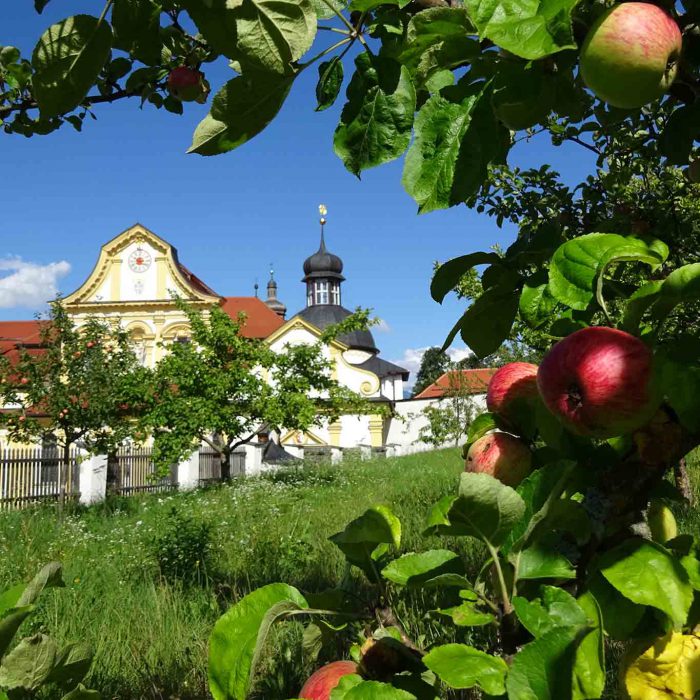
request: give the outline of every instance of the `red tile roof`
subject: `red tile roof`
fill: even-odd
[[[4,356],[8,358],[12,361],[17,359],[17,347],[22,345],[30,347],[35,346],[40,343],[40,332],[41,322],[36,320],[29,321],[0,321],[0,356]]]
[[[237,320],[238,313],[243,313],[247,316],[241,333],[246,337],[257,338],[265,338],[283,325],[285,321],[257,297],[225,297],[221,307],[233,320]]]
[[[496,373],[496,368],[487,368],[485,369],[477,369],[455,370],[446,372],[414,398],[419,399],[440,398],[452,391],[456,391],[471,394],[485,394],[491,377]]]

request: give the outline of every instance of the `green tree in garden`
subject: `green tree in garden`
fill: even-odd
[[[412,395],[416,396],[433,383],[450,367],[451,363],[450,358],[444,350],[438,347],[429,347],[423,354],[421,358],[421,363],[417,375]]]
[[[137,360],[128,333],[97,318],[87,318],[78,328],[59,299],[52,303],[48,317],[40,321],[39,339],[35,347],[18,346],[15,358],[6,357],[0,368],[0,404],[11,408],[0,415],[0,424],[8,430],[11,438],[19,442],[33,442],[50,438],[60,448],[59,454],[64,464],[68,464],[70,448],[78,444],[92,454],[107,454],[135,432],[134,416],[141,409],[150,374]]]
[[[420,431],[419,439],[436,447],[440,447],[449,444],[460,446],[466,439],[469,427],[479,411],[479,407],[467,381],[463,376],[458,366],[449,373],[446,387],[440,401],[423,409],[422,413],[428,422]]]
[[[352,622],[360,637],[349,650],[357,662],[339,681],[335,669],[321,669],[301,693],[308,698],[328,697],[333,676],[332,700],[425,700],[467,691],[514,700],[671,697],[692,700],[700,691],[699,540],[688,533],[676,536],[667,502],[678,497],[666,478],[673,466],[700,444],[700,349],[695,308],[700,298],[695,191],[672,166],[686,167],[689,182],[700,180],[696,143],[700,134],[700,10],[694,0],[671,3],[603,3],[591,0],[533,3],[504,0],[426,1],[338,0],[107,0],[99,16],[73,16],[47,29],[28,61],[9,45],[0,50],[0,115],[6,132],[45,134],[67,122],[79,129],[95,105],[132,97],[178,113],[187,101],[208,101],[207,64],[218,60],[231,66],[231,80],[214,88],[209,113],[195,131],[189,152],[209,156],[231,151],[257,135],[275,118],[300,73],[317,68],[316,109],[333,105],[351,71],[332,147],[353,175],[404,156],[402,183],[422,214],[465,203],[518,225],[518,238],[504,251],[474,251],[440,265],[431,282],[431,295],[440,303],[472,269],[482,270],[470,304],[447,338],[448,346],[457,335],[483,360],[513,338],[544,353],[538,369],[506,366],[503,385],[490,388],[492,411],[475,419],[467,436],[473,458],[455,493],[439,500],[426,517],[426,534],[446,538],[444,548],[401,554],[401,523],[384,505],[367,510],[331,539],[364,582],[349,576],[321,598],[272,582],[240,599],[214,626],[209,648],[209,683],[215,700],[248,698],[259,652],[273,621],[317,617],[328,633]],[[395,587],[414,589],[421,602],[435,589],[446,603],[430,613],[452,629],[450,638],[432,645],[405,628],[392,604]],[[561,184],[536,150],[542,139],[595,155],[597,172],[577,191]],[[485,554],[480,566],[468,571],[453,538],[477,539]],[[534,161],[522,171],[503,168],[516,142],[522,159]],[[629,649],[616,670],[607,651],[614,645]],[[339,40],[330,46],[319,38],[324,30]],[[615,688],[606,687],[607,671],[616,671]],[[34,0],[39,12],[49,1]]]
[[[190,324],[191,336],[188,342],[175,342],[168,348],[169,352],[157,365],[147,408],[142,419],[143,428],[154,436],[154,459],[165,468],[190,454],[195,447],[203,442],[220,454],[223,479],[229,479],[231,453],[240,446],[251,441],[262,431],[302,429],[336,420],[341,414],[367,411],[367,405],[358,395],[340,386],[332,377],[332,364],[324,355],[322,343],[288,345],[283,352],[275,352],[262,341],[245,337],[240,331],[245,319],[234,321],[217,306],[205,314],[181,302]],[[349,323],[358,321],[353,317]]]

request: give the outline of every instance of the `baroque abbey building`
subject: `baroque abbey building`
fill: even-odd
[[[344,280],[342,259],[326,250],[322,227],[319,249],[303,263],[303,282],[306,286],[306,307],[288,317],[286,306],[277,298],[277,286],[272,276],[267,286],[267,300],[253,296],[222,296],[186,268],[179,259],[176,249],[156,234],[137,223],[102,246],[98,260],[91,274],[78,289],[64,298],[65,307],[78,325],[89,316],[117,319],[130,333],[137,353],[144,364],[153,366],[167,349],[167,344],[189,339],[188,321],[174,300],[179,297],[204,310],[217,304],[235,320],[242,313],[245,317],[242,334],[263,340],[274,350],[281,350],[287,344],[316,343],[325,328],[347,317],[351,313],[343,305],[342,284]],[[392,405],[403,399],[404,382],[408,379],[408,371],[381,358],[371,331],[354,331],[325,346],[325,353],[332,362],[334,376],[339,382],[378,405]],[[362,444],[380,447],[386,445],[391,419],[379,413],[365,416],[346,415],[335,423],[303,433],[289,432],[280,436],[282,444],[301,446],[322,446],[353,447]],[[0,352],[17,344],[30,344],[38,339],[37,321],[0,322]]]

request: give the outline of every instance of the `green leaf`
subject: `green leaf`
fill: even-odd
[[[557,627],[585,627],[588,623],[587,615],[574,597],[562,589],[554,586],[541,586],[541,597],[531,601],[517,596],[513,598],[512,603],[519,620],[528,631],[535,637],[540,637]]]
[[[416,700],[415,695],[387,684],[376,681],[362,681],[354,685],[344,694],[338,696],[342,700]],[[337,695],[331,695],[331,700],[336,700]]]
[[[345,9],[346,3],[339,0],[316,0],[312,0],[312,5],[316,14],[319,19],[328,19],[336,16],[336,13],[340,13]]]
[[[478,357],[482,358],[496,351],[509,336],[518,310],[518,295],[515,291],[518,279],[510,277],[502,283],[483,292],[480,297],[473,302],[457,323],[443,345],[445,349],[452,341],[458,329],[462,339],[474,353]]]
[[[606,677],[605,670],[603,623],[601,612],[594,596],[589,593],[585,593],[576,600],[586,615],[589,623],[593,628],[580,642],[576,651],[573,671],[571,700],[584,700],[601,697],[604,690]]]
[[[466,601],[457,606],[437,610],[439,614],[450,617],[455,625],[467,627],[482,626],[492,623],[495,619],[493,614],[480,611],[475,607],[475,603],[470,601]]]
[[[675,109],[667,121],[658,142],[661,154],[665,156],[672,165],[683,165],[688,163],[690,152],[694,142],[700,133],[700,104],[695,103],[681,106],[680,108]]]
[[[624,237],[617,234],[591,233],[566,242],[557,249],[552,259],[549,272],[549,291],[555,299],[577,310],[585,310],[593,300],[596,290],[596,282],[604,273],[608,265],[625,260],[639,260],[656,265],[664,261],[664,247],[658,247],[655,242],[648,244],[632,237]]]
[[[148,65],[158,65],[161,59],[160,18],[162,7],[153,0],[115,0],[112,12],[112,24],[115,36],[114,46],[131,54],[139,60]]]
[[[503,62],[494,81],[493,104],[496,115],[508,128],[514,131],[527,129],[539,123],[544,123],[553,106],[554,96],[554,83],[551,73],[547,73],[539,63]]]
[[[25,584],[19,584],[0,594],[0,619],[6,611],[16,606],[20,598],[26,587]]]
[[[570,561],[553,548],[560,539],[555,535],[549,535],[536,542],[529,547],[509,557],[516,568],[516,577],[521,580],[548,578],[557,579],[572,579],[576,577],[576,573]]]
[[[636,334],[638,332],[641,320],[644,314],[658,299],[663,282],[654,280],[645,284],[634,292],[627,301],[622,324],[622,329],[632,334]]]
[[[658,299],[652,310],[652,317],[657,320],[663,319],[679,304],[700,299],[700,263],[693,263],[679,268],[670,273],[661,286]]]
[[[345,530],[330,537],[331,541],[339,547],[349,563],[361,568],[372,581],[377,580],[377,562],[386,552],[389,546],[399,548],[401,539],[401,523],[387,506],[375,506],[348,524]]]
[[[470,424],[467,436],[467,444],[472,443],[496,428],[495,414],[485,412],[476,417]]]
[[[635,630],[643,616],[646,609],[643,605],[637,605],[619,593],[599,572],[588,581],[588,591],[595,599],[601,610],[605,632],[617,640],[626,640],[633,636]]]
[[[62,565],[58,562],[51,562],[43,567],[40,571],[25,588],[17,603],[18,607],[26,606],[35,602],[44,589],[52,587],[62,587],[65,585],[62,579]]]
[[[525,281],[519,302],[519,310],[521,318],[531,327],[537,329],[550,320],[556,306],[556,299],[549,293],[547,274],[546,270],[540,270]]]
[[[501,258],[495,253],[477,252],[449,260],[438,267],[431,282],[430,290],[432,298],[438,303],[442,303],[446,295],[456,287],[464,275],[475,266],[484,264],[501,262]]]
[[[0,668],[0,686],[9,690],[22,689],[29,691],[35,690],[45,682],[53,669],[57,653],[57,648],[55,642],[44,634],[39,634],[21,640],[17,646],[3,658]]]
[[[86,689],[81,683],[75,689],[63,696],[62,700],[100,700],[102,695],[97,691]]]
[[[32,604],[21,607],[15,607],[7,610],[0,620],[0,660],[10,646],[17,631],[24,621],[35,608]]]
[[[525,511],[525,505],[522,499],[514,490],[487,474],[475,473],[463,473],[460,478],[459,497],[444,497],[434,508],[429,517],[427,532],[431,534],[470,536],[481,539],[496,548],[503,542],[512,528],[520,519]]]
[[[72,110],[82,102],[95,82],[109,56],[112,43],[112,30],[107,22],[88,15],[75,15],[55,24],[45,31],[35,48],[32,56],[33,76],[33,92],[43,117],[56,116]]]
[[[188,13],[206,41],[216,52],[234,60],[240,60],[240,53],[237,49],[236,19],[241,5],[241,0],[209,0],[205,3],[200,0],[181,0],[181,4]]]
[[[64,688],[73,688],[84,679],[90,668],[92,661],[92,653],[89,647],[84,644],[70,644],[57,654],[54,667],[48,680]]]
[[[698,411],[698,396],[700,396],[700,365],[688,362],[681,358],[674,356],[673,348],[668,349],[663,348],[657,355],[657,364],[660,368],[659,372],[661,385],[664,389],[668,402],[676,413],[682,425],[692,432],[700,432],[700,411]]]
[[[245,74],[245,63],[253,64],[264,70],[284,75],[290,73],[290,64],[300,59],[310,48],[316,35],[317,23],[316,13],[310,0],[243,0],[236,12],[237,48],[243,62],[243,69]]]
[[[517,486],[517,492],[521,497],[525,505],[523,516],[512,530],[503,547],[504,552],[508,552],[517,544],[522,547],[528,543],[529,538],[523,539],[528,530],[532,530],[531,524],[534,516],[539,513],[538,520],[542,520],[545,514],[541,510],[551,503],[553,491],[564,475],[573,468],[573,464],[568,462],[557,462],[533,471]]]
[[[576,48],[572,30],[571,13],[579,0],[489,0],[466,0],[465,5],[478,30],[481,39],[489,39],[502,48],[520,57],[528,59],[538,59],[567,48]]]
[[[506,683],[509,700],[559,700],[570,696],[573,657],[576,639],[583,632],[577,627],[556,627],[523,647],[515,657],[509,671]]]
[[[349,690],[363,682],[362,677],[356,674],[348,674],[348,675],[341,677],[336,687],[331,692],[329,700],[344,700]]]
[[[410,140],[416,103],[415,91],[407,68],[388,58],[370,56],[367,52],[362,52],[355,59],[356,70],[347,89],[347,100],[334,136],[334,149],[348,170],[359,177],[361,171],[396,159],[407,149]]]
[[[419,205],[419,212],[423,213],[460,204],[474,194],[484,182],[489,164],[503,161],[510,145],[509,134],[495,118],[490,101],[490,89],[481,85],[458,85],[442,89],[441,93],[431,96],[419,110],[415,124],[415,138],[406,156],[402,180],[405,189]]]
[[[465,689],[477,686],[490,695],[502,695],[505,691],[505,678],[508,667],[502,658],[493,656],[469,646],[462,644],[448,644],[432,648],[423,659],[424,664],[450,687],[458,689]]]
[[[405,46],[400,55],[401,63],[408,67],[417,88],[425,87],[428,80],[440,71],[453,69],[470,61],[480,54],[479,43],[473,39],[468,38],[468,34],[475,34],[475,29],[466,11],[460,7],[434,7],[416,13],[409,22],[406,35]]]
[[[412,553],[406,554],[390,562],[382,571],[382,576],[392,582],[402,586],[421,586],[426,581],[446,573],[462,574],[464,569],[461,559],[458,554],[447,550],[431,550],[421,553]]]
[[[309,608],[306,600],[296,589],[285,584],[277,583],[264,586],[247,595],[231,607],[215,624],[209,643],[209,680],[210,690],[215,700],[245,700],[248,692],[258,657],[271,626],[276,620],[292,612]]]
[[[693,598],[693,590],[688,580],[688,576],[680,563],[661,546],[646,540],[630,539],[601,557],[600,570],[606,580],[624,596],[635,603],[656,608],[667,614],[678,630],[685,623]]]
[[[319,64],[319,79],[316,88],[317,107],[315,111],[322,111],[333,105],[339,93],[343,80],[343,64],[339,57],[335,56],[330,61]]]
[[[249,79],[242,75],[229,81],[214,97],[210,114],[202,120],[196,130],[193,138],[193,142],[188,152],[207,156],[216,155],[235,149],[262,131],[278,113],[288,94],[294,77],[282,77],[269,73],[260,73]]]

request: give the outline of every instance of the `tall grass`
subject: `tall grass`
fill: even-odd
[[[104,505],[60,515],[49,507],[0,515],[0,590],[32,576],[47,560],[62,560],[67,588],[46,594],[37,613],[21,631],[26,634],[45,628],[61,642],[86,640],[95,650],[95,660],[88,683],[102,692],[103,697],[124,700],[171,698],[190,700],[207,698],[206,665],[207,640],[214,622],[228,606],[254,588],[275,581],[285,581],[310,594],[336,585],[348,574],[342,556],[327,538],[374,503],[390,504],[403,523],[403,551],[449,546],[459,549],[470,567],[476,570],[484,552],[467,537],[448,542],[420,536],[428,509],[443,495],[454,492],[462,462],[456,449],[401,458],[292,469],[195,492],[115,499]],[[295,697],[309,668],[299,663],[302,647],[302,625],[288,624],[276,629],[264,660],[254,696],[256,700],[279,700]],[[436,591],[399,593],[391,605],[410,635],[428,645],[435,641],[470,641],[468,628],[456,630],[424,612],[441,606]],[[700,534],[700,513],[696,507],[675,506],[681,532]],[[689,457],[688,469],[696,501],[700,504],[700,456]],[[615,671],[619,645],[609,650],[611,688],[616,688]],[[351,629],[336,649],[338,657],[346,653]]]
[[[386,503],[392,507],[403,523],[403,548],[407,551],[427,548],[436,544],[420,536],[428,509],[438,498],[454,490],[463,464],[456,449],[407,457],[288,470],[201,491],[125,499],[59,516],[49,507],[3,515],[0,520],[0,590],[20,580],[28,580],[47,560],[62,560],[67,588],[47,594],[24,634],[44,627],[61,641],[86,640],[95,650],[95,661],[88,682],[107,698],[206,698],[206,645],[213,623],[228,606],[254,588],[273,581],[284,581],[310,593],[334,586],[346,575],[343,558],[328,538],[374,503]],[[277,634],[259,686],[259,697],[273,700],[295,696],[305,672],[296,661],[301,641],[301,628],[292,624]],[[408,627],[417,626],[416,632],[430,635],[430,626],[410,616],[415,607],[409,597],[396,603]],[[206,542],[199,525],[206,525],[210,533]]]

